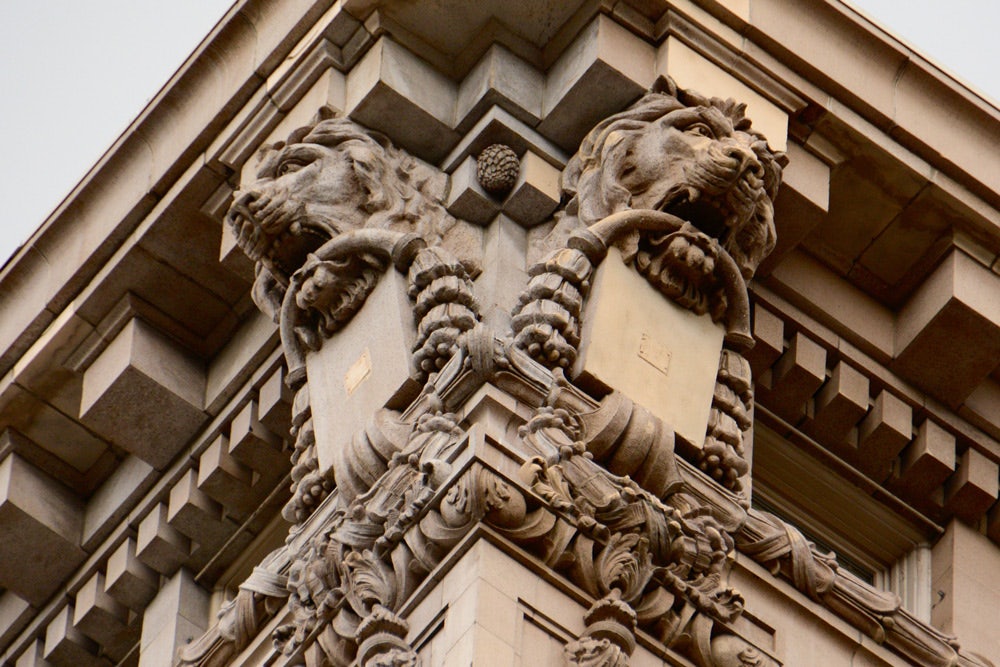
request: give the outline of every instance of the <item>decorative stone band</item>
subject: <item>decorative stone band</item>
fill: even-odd
[[[387,468],[366,492],[346,503],[336,493],[300,525],[263,569],[276,574],[287,573],[287,588],[257,574],[224,612],[219,625],[185,652],[184,665],[225,665],[286,598],[291,619],[274,637],[283,652],[310,665],[380,664],[380,657],[414,661],[401,617],[429,574],[461,543],[485,532],[526,551],[595,600],[581,640],[567,645],[567,657],[575,664],[625,665],[638,628],[700,667],[772,663],[754,647],[725,630],[742,613],[743,599],[726,585],[729,556],[734,548],[791,577],[796,586],[860,629],[921,665],[985,667],[990,663],[959,652],[953,640],[910,617],[894,598],[837,571],[833,558],[819,554],[794,529],[769,516],[743,507],[738,499],[678,459],[660,497],[644,489],[631,478],[611,472],[618,447],[635,442],[633,435],[648,430],[633,410],[627,398],[612,394],[600,405],[512,345],[505,346],[480,325],[466,336],[456,355],[429,381],[427,390],[398,418],[387,413],[388,455]],[[519,472],[500,473],[480,452],[492,445],[459,429],[455,413],[487,382],[532,408],[532,416],[516,437],[504,442],[504,455],[523,462]]]
[[[880,644],[888,645],[917,664],[929,667],[991,667],[992,663],[979,656],[962,652],[956,639],[918,620],[901,606],[901,601],[895,594],[879,590],[838,569],[835,554],[821,554],[797,529],[771,514],[751,509],[748,513],[746,522],[734,536],[738,550],[771,569],[772,573],[789,578],[796,588],[831,610]]]

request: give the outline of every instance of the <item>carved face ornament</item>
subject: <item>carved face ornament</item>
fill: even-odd
[[[570,162],[563,177],[564,193],[575,197],[579,219],[588,227],[615,213],[628,210],[652,210],[668,213],[689,223],[693,228],[716,240],[734,259],[746,280],[775,244],[772,198],[776,193],[784,157],[771,151],[762,135],[750,129],[750,122],[743,114],[743,106],[677,89],[671,82],[663,82],[666,92],[652,91],[628,109],[599,123],[585,138],[577,155]]]
[[[339,233],[364,226],[367,217],[363,207],[369,195],[357,177],[353,152],[370,150],[358,140],[349,140],[333,146],[302,142],[284,146],[267,160],[261,170],[260,177],[248,190],[237,194],[228,218],[240,245],[251,259],[261,262],[280,282],[287,283],[287,278],[304,263],[308,255]]]
[[[728,230],[740,229],[751,220],[760,199],[765,196],[763,168],[750,146],[751,135],[733,130],[732,122],[716,109],[700,107],[673,111],[656,122],[655,126],[626,141],[629,145],[621,166],[619,183],[631,193],[631,208],[661,210],[689,221],[708,235],[722,239]]]

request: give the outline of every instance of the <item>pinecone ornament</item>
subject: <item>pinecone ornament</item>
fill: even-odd
[[[501,144],[494,144],[487,147],[482,151],[477,159],[477,177],[482,187],[487,191],[494,194],[504,194],[510,191],[516,182],[519,170],[519,161],[515,152],[508,146]]]

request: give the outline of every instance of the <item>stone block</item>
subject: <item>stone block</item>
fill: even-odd
[[[156,475],[153,467],[134,455],[129,455],[119,463],[116,469],[91,497],[87,503],[83,524],[82,545],[84,549],[90,551],[96,548],[98,542],[113,529],[116,521],[120,521],[155,481]]]
[[[958,459],[957,468],[945,484],[945,507],[960,518],[970,523],[978,520],[997,499],[1000,480],[1000,469],[998,463],[970,446]]]
[[[35,611],[28,602],[11,591],[7,590],[0,594],[0,646],[7,646],[33,617]]]
[[[364,427],[375,410],[386,406],[396,408],[403,407],[414,394],[415,384],[410,378],[411,348],[415,339],[415,328],[412,309],[406,291],[406,277],[390,268],[381,278],[362,308],[347,325],[325,341],[318,352],[308,354],[306,359],[317,454],[321,470],[336,463],[355,433]]]
[[[518,178],[511,192],[502,204],[502,209],[505,214],[525,227],[531,227],[545,222],[558,206],[560,199],[560,171],[532,151],[527,151],[521,158]]]
[[[272,432],[260,421],[258,403],[252,399],[234,418],[230,426],[228,453],[232,458],[259,473],[265,482],[279,478],[291,467],[290,453],[282,452],[283,442],[281,438]]]
[[[778,414],[792,422],[797,421],[807,402],[826,381],[826,349],[799,331],[792,336],[788,348],[775,363],[771,370],[770,387],[757,390],[761,399]]]
[[[753,303],[753,336],[756,344],[745,355],[751,366],[752,373],[755,380],[761,381],[764,374],[780,357],[784,351],[784,323],[779,317],[767,310],[758,303]]]
[[[456,92],[453,83],[426,62],[387,37],[382,37],[349,73],[346,88],[346,110],[351,118],[366,126],[384,133],[398,146],[429,162],[438,163],[458,141],[458,135],[453,129]]]
[[[789,164],[783,169],[781,186],[774,202],[774,217],[778,238],[776,246],[757,270],[757,276],[767,276],[786,254],[793,249],[818,225],[823,221],[829,209],[830,167],[824,162],[795,143],[789,143],[787,149]]]
[[[192,469],[183,475],[170,491],[167,518],[169,525],[199,545],[221,545],[236,528],[234,523],[223,516],[223,506],[212,499],[197,487],[197,472]]]
[[[894,491],[912,499],[927,497],[951,475],[956,465],[956,442],[954,436],[929,418],[919,426],[916,438],[901,453],[900,464],[889,485]]]
[[[161,574],[171,576],[189,556],[192,548],[189,538],[182,534],[168,523],[168,507],[166,503],[159,503],[139,524],[136,542],[136,556],[140,561]]]
[[[954,250],[914,294],[899,313],[895,335],[896,355],[894,370],[955,409],[995,369],[1000,353],[1000,299],[995,298],[1000,286],[1000,277],[961,251]]]
[[[771,148],[783,151],[787,148],[787,114],[779,107],[700,54],[676,37],[670,35],[661,45],[656,54],[655,70],[657,74],[670,75],[679,87],[692,90],[706,96],[737,100],[747,104],[747,116],[753,121],[753,128],[764,134]]]
[[[140,667],[171,667],[178,648],[201,635],[209,627],[209,594],[195,582],[193,577],[186,569],[180,569],[163,587],[147,608],[143,616],[140,644]]]
[[[99,648],[96,642],[82,634],[73,624],[74,609],[72,605],[67,605],[52,619],[46,628],[43,655],[43,659],[54,667],[110,667],[110,662],[106,659],[98,657],[97,653]]]
[[[70,491],[11,451],[0,463],[0,532],[4,537],[0,541],[0,587],[8,589],[35,606],[41,605],[61,584],[62,580],[84,560],[86,553],[79,547],[82,525],[82,509],[79,502]]]
[[[159,469],[167,465],[207,418],[202,408],[205,385],[202,365],[149,325],[138,319],[132,319],[84,373],[80,413],[83,421],[118,445]]]
[[[457,218],[479,225],[486,226],[495,218],[500,209],[499,202],[491,195],[482,188],[478,181],[476,169],[476,160],[475,156],[470,155],[459,165],[451,175],[449,192],[445,203],[449,213]]]
[[[542,113],[542,92],[544,88],[544,76],[532,66],[499,44],[494,44],[464,78],[458,88],[455,116],[458,130],[462,132],[482,117],[491,106],[499,106],[524,122],[534,125],[540,120]]]
[[[995,544],[972,527],[955,520],[947,525],[946,532],[932,548],[932,590],[944,592],[944,596],[936,597],[931,613],[932,624],[942,631],[959,637],[963,651],[973,652],[992,657],[1000,655],[1000,635],[996,631],[996,610],[1000,605],[1000,582],[996,575],[1000,568],[1000,555]]]
[[[782,297],[793,303],[807,304],[812,316],[837,333],[849,339],[867,354],[884,363],[892,359],[894,344],[895,313],[806,253],[796,250],[788,253],[770,275],[768,284]]]
[[[724,331],[706,315],[700,316],[678,306],[655,290],[644,278],[624,263],[617,249],[612,248],[595,273],[591,292],[583,313],[580,352],[572,374],[584,384],[603,389],[614,387],[648,409],[676,432],[698,447],[704,441],[715,384]]]
[[[483,320],[497,330],[504,330],[509,327],[510,315],[528,281],[524,260],[527,246],[527,235],[525,229],[505,216],[501,215],[485,230],[482,273],[476,278],[475,288],[481,308]]]
[[[258,416],[261,423],[270,431],[283,439],[288,439],[291,421],[292,390],[285,384],[285,373],[283,367],[279,367],[264,381],[258,392]]]
[[[74,627],[85,635],[93,639],[101,646],[115,645],[118,639],[126,630],[129,617],[129,610],[106,592],[105,585],[105,575],[97,571],[84,584],[77,593],[75,599],[73,621]]]
[[[622,109],[642,95],[653,84],[656,55],[654,47],[604,15],[600,15],[584,28],[576,39],[550,68],[546,82],[542,108],[544,120],[538,125],[539,132],[566,150],[574,152],[583,136],[599,121]]]
[[[910,406],[887,390],[882,390],[876,398],[868,414],[859,426],[858,443],[859,468],[880,482],[888,473],[889,464],[913,438],[912,411]]]
[[[159,575],[151,568],[138,559],[136,539],[129,537],[108,557],[104,578],[106,593],[126,607],[137,612],[142,611],[159,590]]]
[[[239,517],[244,517],[251,513],[257,503],[252,488],[254,480],[253,470],[237,461],[229,452],[229,439],[220,433],[202,454],[199,460],[197,483],[198,489],[226,508],[227,513]]]
[[[859,421],[866,415],[869,405],[869,382],[867,377],[841,360],[834,368],[831,376],[816,395],[811,419],[806,426],[806,431],[820,442],[835,446],[843,444]]]
[[[29,644],[28,648],[19,656],[14,667],[49,667],[50,663],[47,663],[44,658],[44,638],[39,638]]]

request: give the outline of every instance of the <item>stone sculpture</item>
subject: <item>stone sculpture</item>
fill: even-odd
[[[958,651],[950,639],[912,620],[894,600],[838,572],[834,561],[817,553],[792,527],[749,509],[740,481],[749,469],[742,455],[742,435],[750,427],[751,377],[744,353],[751,344],[746,282],[775,242],[772,204],[784,161],[749,124],[741,104],[691,94],[664,80],[632,107],[602,122],[588,134],[563,174],[564,203],[512,315],[510,331],[493,331],[481,321],[469,261],[448,250],[462,226],[444,211],[434,171],[348,120],[325,118],[269,151],[257,182],[238,192],[228,219],[242,247],[257,264],[257,302],[279,322],[294,402],[294,495],[284,514],[295,526],[284,547],[273,553],[224,610],[218,626],[182,652],[182,664],[225,665],[286,599],[292,620],[275,631],[276,646],[310,665],[418,665],[401,608],[450,551],[483,525],[574,584],[591,598],[583,635],[565,646],[567,665],[628,665],[639,629],[700,667],[777,664],[729,628],[744,608],[741,595],[727,586],[729,556],[737,546],[760,562],[790,574],[795,585],[871,635],[931,665],[983,665]],[[707,368],[716,382],[704,442],[687,441],[655,414],[618,391],[596,398],[575,384],[572,369],[581,340],[581,319],[592,278],[612,248],[676,307],[709,317],[726,332],[717,368]],[[357,313],[385,271],[404,273],[416,331],[411,374],[423,389],[403,410],[380,409],[340,452],[332,469],[320,469],[306,361]],[[482,447],[462,423],[461,406],[487,382],[511,396],[531,414],[507,446],[518,473],[503,473],[478,459]]]

